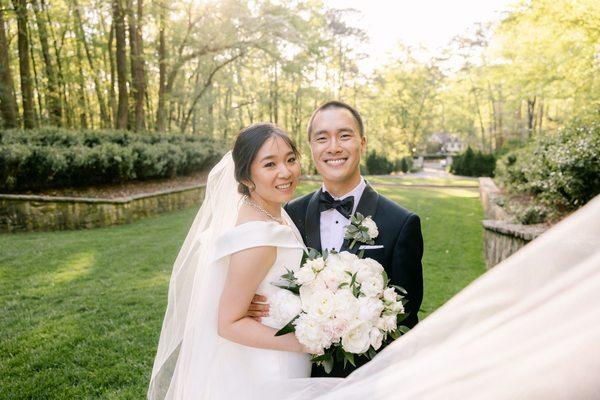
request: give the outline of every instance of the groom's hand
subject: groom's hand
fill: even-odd
[[[269,310],[269,306],[267,303],[267,297],[261,295],[255,294],[247,312],[247,316],[252,318],[261,323],[261,317],[265,317],[268,316]]]

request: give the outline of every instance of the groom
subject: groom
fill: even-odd
[[[317,170],[323,179],[323,185],[319,190],[294,200],[287,204],[285,208],[300,232],[307,247],[319,250],[330,249],[358,252],[358,244],[349,250],[349,241],[344,239],[344,231],[353,213],[358,212],[365,216],[371,216],[378,227],[379,233],[373,246],[365,250],[364,257],[372,258],[384,266],[391,284],[403,287],[407,292],[405,310],[409,315],[402,324],[412,328],[418,321],[417,313],[421,305],[423,293],[422,265],[423,243],[419,217],[374,190],[361,176],[359,166],[366,147],[366,140],[362,119],[358,111],[349,105],[338,101],[328,101],[315,110],[308,124],[308,137],[314,162]],[[322,367],[313,366],[312,377],[345,377],[356,368],[349,365],[344,370],[343,365],[336,363],[331,374],[326,374]],[[366,357],[358,357],[356,361],[357,367],[367,362]]]

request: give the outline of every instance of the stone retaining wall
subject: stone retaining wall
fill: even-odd
[[[201,204],[205,190],[205,184],[187,188],[113,199],[80,198],[27,195],[12,195],[0,194],[0,232],[33,231],[43,231],[102,227],[130,223],[145,217]]]
[[[548,226],[543,224],[537,225],[525,225],[511,222],[512,217],[501,207],[496,202],[502,195],[501,191],[495,184],[491,178],[479,178],[480,186],[480,193],[484,211],[485,219],[482,223],[484,228],[484,253],[486,264],[488,269],[496,265],[516,252],[528,243],[536,238],[548,229]]]

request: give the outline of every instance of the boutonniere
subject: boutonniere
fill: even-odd
[[[379,234],[377,225],[370,216],[366,217],[357,212],[351,218],[350,224],[346,227],[345,232],[344,239],[352,240],[349,246],[350,250],[357,242],[371,245],[374,244],[374,240]]]

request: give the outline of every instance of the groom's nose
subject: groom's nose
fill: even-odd
[[[340,151],[340,142],[338,138],[334,136],[335,137],[332,137],[328,144],[327,151],[330,153],[336,153]]]

